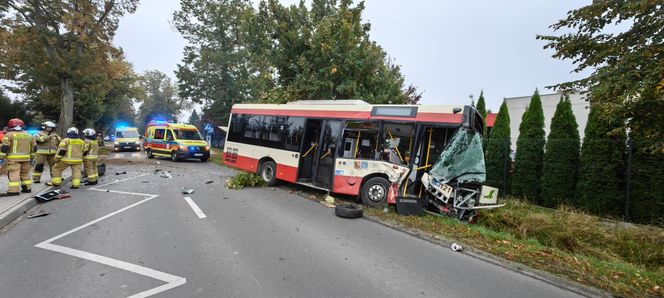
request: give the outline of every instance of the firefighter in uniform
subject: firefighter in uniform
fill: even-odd
[[[42,130],[35,137],[37,145],[37,153],[36,164],[32,176],[34,183],[40,183],[41,176],[44,170],[45,163],[49,165],[49,173],[53,174],[53,167],[55,163],[55,155],[59,144],[62,139],[55,131],[56,124],[50,121],[47,121],[42,124]]]
[[[0,163],[7,163],[7,171],[9,180],[8,185],[8,192],[3,196],[11,196],[20,195],[19,191],[26,193],[31,193],[32,183],[30,174],[31,166],[35,156],[36,146],[34,138],[29,134],[23,131],[24,121],[15,118],[8,121],[8,126],[11,130],[3,137],[2,144],[0,148]]]
[[[71,167],[72,175],[72,184],[71,188],[79,188],[81,180],[81,165],[83,161],[84,141],[79,138],[78,128],[72,127],[67,130],[66,136],[59,144],[55,159],[56,163],[53,167],[53,172],[51,173],[52,179],[47,185],[52,186],[60,186],[62,182],[62,173],[66,168]]]
[[[97,167],[98,157],[98,148],[99,146],[96,139],[96,133],[93,128],[88,128],[83,131],[85,142],[83,154],[84,166],[84,171],[87,175],[88,181],[85,185],[97,185],[98,173]]]

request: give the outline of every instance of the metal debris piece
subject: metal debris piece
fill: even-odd
[[[458,252],[462,251],[463,249],[464,248],[460,245],[456,243],[452,243],[450,247],[453,251]]]
[[[57,189],[51,191],[33,196],[37,201],[41,203],[60,198],[62,198],[58,196],[61,196],[67,193],[67,192],[61,189]]]
[[[29,214],[26,218],[31,219],[29,218],[34,218],[39,217],[48,216],[50,213],[43,210],[39,210],[39,211]]]
[[[215,182],[212,180],[207,180],[203,183],[207,184],[211,184]]]
[[[116,172],[115,175],[123,175],[128,173],[125,171],[121,172]]]
[[[182,188],[182,193],[185,194],[192,194],[194,191],[194,189],[190,188],[182,187],[181,190]]]

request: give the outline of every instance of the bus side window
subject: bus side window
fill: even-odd
[[[154,139],[161,140],[165,139],[164,138],[164,129],[155,129],[154,132]]]
[[[347,158],[375,159],[376,155],[378,140],[378,132],[376,122],[358,122],[352,121],[347,123],[343,136],[343,150],[339,150],[339,156]]]
[[[166,139],[170,141],[173,141],[174,139],[173,133],[172,130],[168,129],[167,131],[167,135]]]

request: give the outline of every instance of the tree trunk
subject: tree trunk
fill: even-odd
[[[73,90],[71,79],[67,77],[60,78],[62,97],[62,104],[58,124],[58,128],[57,130],[60,135],[64,137],[68,128],[72,126],[73,120],[74,105]]]

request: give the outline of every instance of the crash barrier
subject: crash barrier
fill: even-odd
[[[664,152],[635,138],[625,139],[586,139],[582,142],[571,140],[548,140],[549,144],[538,140],[519,140],[516,146],[523,146],[524,150],[532,151],[538,147],[545,154],[540,158],[530,155],[519,159],[516,148],[511,148],[509,140],[490,140],[485,141],[486,155],[487,179],[485,184],[500,188],[502,194],[525,198],[531,202],[544,207],[555,207],[564,204],[592,214],[605,217],[618,218],[631,222],[664,226]],[[532,168],[540,168],[539,173]]]

